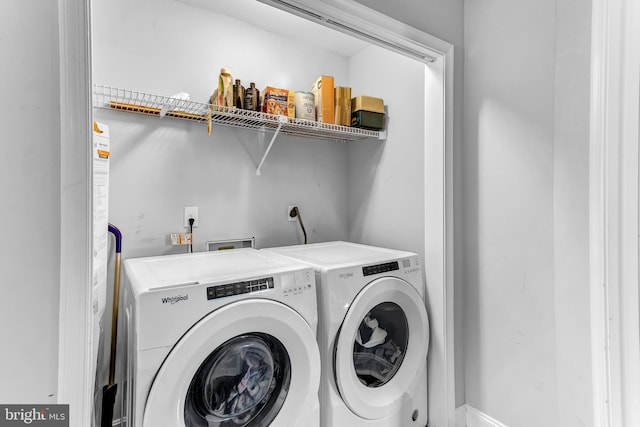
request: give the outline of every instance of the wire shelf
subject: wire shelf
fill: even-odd
[[[212,124],[263,131],[270,131],[288,135],[342,141],[354,141],[368,138],[385,139],[386,133],[382,132],[336,125],[301,119],[295,119],[254,111],[225,107],[136,91],[95,84],[93,88],[93,104],[95,108],[113,109],[128,112],[207,123],[210,115]]]

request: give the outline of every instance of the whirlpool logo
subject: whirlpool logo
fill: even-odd
[[[161,299],[162,303],[165,304],[170,304],[172,305],[182,301],[187,301],[188,299],[188,294],[184,295],[178,295],[169,297],[165,297]]]
[[[43,427],[69,427],[69,405],[51,405],[45,406],[31,405],[0,405],[0,427],[19,426],[29,425]]]

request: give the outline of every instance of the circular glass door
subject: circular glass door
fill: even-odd
[[[320,360],[315,334],[308,323],[294,310],[281,303],[264,299],[238,301],[215,310],[197,323],[180,339],[167,355],[159,370],[148,373],[155,376],[144,405],[142,427],[174,426],[179,427],[255,427],[269,425],[287,426],[302,425],[318,404],[317,395],[320,378]]]
[[[417,372],[425,372],[429,337],[429,325],[425,306],[421,296],[410,283],[394,277],[386,277],[375,280],[362,289],[351,303],[340,329],[335,343],[334,371],[336,384],[343,401],[355,414],[366,419],[376,419],[388,416],[407,398],[407,390],[411,388],[416,381],[426,381],[426,378],[418,378]]]
[[[376,388],[388,383],[394,376],[402,364],[408,347],[409,330],[407,319],[401,307],[392,302],[384,302],[377,305],[364,316],[356,333],[353,346],[353,360],[355,372],[360,382],[367,387]]]
[[[186,427],[241,426],[269,425],[280,409],[286,398],[289,389],[291,376],[290,363],[287,351],[277,339],[267,334],[251,333],[230,339],[213,352],[200,366],[191,382],[186,396],[184,414]]]

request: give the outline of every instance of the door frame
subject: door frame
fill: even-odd
[[[593,0],[592,35],[590,159],[590,259],[591,319],[594,425],[605,427],[640,425],[640,408],[636,405],[640,398],[640,338],[639,239],[639,145],[640,99],[640,34],[640,6],[636,0]]]
[[[60,313],[58,392],[59,403],[70,403],[72,427],[90,425],[94,391],[95,361],[92,356],[94,326],[91,278],[93,263],[91,256],[93,235],[91,143],[92,104],[91,73],[91,28],[90,1],[59,0],[61,123],[62,149],[61,162],[63,174],[61,185],[62,240],[61,244]],[[425,180],[426,217],[425,226],[425,271],[432,304],[431,333],[441,344],[436,358],[439,372],[431,384],[437,390],[438,406],[430,412],[438,425],[455,426],[454,326],[453,321],[454,292],[453,285],[453,204],[452,191],[454,46],[351,0],[301,1],[296,2],[318,10],[345,25],[349,25],[381,40],[425,52],[435,61],[427,65],[428,86],[437,88],[425,111],[436,114],[437,119],[430,122],[424,136],[436,142],[425,146],[425,165],[430,174]]]
[[[69,405],[69,418],[73,427],[91,426],[96,360],[92,357],[94,344],[93,336],[94,332],[92,281],[92,270],[93,232],[91,127],[92,119],[90,23],[90,0],[58,0],[60,75],[61,180],[60,184],[61,212],[59,329],[57,402]]]

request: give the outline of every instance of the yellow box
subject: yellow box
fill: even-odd
[[[383,99],[374,97],[361,95],[356,97],[352,98],[351,103],[351,108],[352,112],[359,111],[361,110],[379,113],[385,113],[384,107],[384,103]]]
[[[267,114],[282,115],[291,118],[295,118],[295,92],[291,90],[271,87],[267,86],[263,91],[263,102],[262,111]]]
[[[312,84],[312,92],[315,97],[317,121],[325,123],[333,124],[335,123],[334,110],[334,78],[331,76],[321,76]]]
[[[350,126],[351,122],[351,87],[335,87],[334,95],[335,97],[335,125]]]

